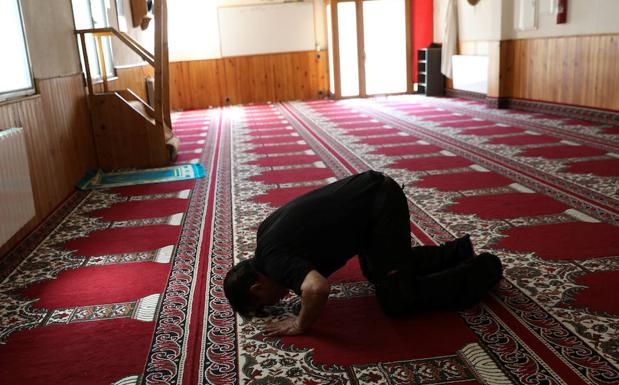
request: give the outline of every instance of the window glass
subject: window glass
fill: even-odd
[[[109,27],[109,20],[107,16],[107,6],[110,2],[103,0],[72,0],[74,19],[76,29],[83,29],[104,28]],[[99,59],[99,54],[95,37],[91,34],[86,34],[86,45],[90,65],[91,75],[94,79],[101,79],[102,66]],[[112,56],[112,50],[110,37],[102,37],[102,43],[104,52],[106,72],[108,76],[113,76],[114,72]],[[78,45],[80,53],[80,59],[82,63],[82,68],[84,68],[84,64],[81,43],[78,36]]]
[[[0,36],[9,37],[0,39],[0,52],[10,52],[10,55],[3,55],[2,62],[2,71],[0,71],[0,99],[4,99],[10,96],[34,92],[26,42],[19,5],[17,0],[0,0]]]
[[[340,60],[341,96],[345,97],[350,96],[359,96],[359,72],[358,63],[356,7],[355,2],[344,2],[337,4],[338,8],[339,44]]]
[[[366,91],[368,95],[399,93],[407,92],[406,31],[405,4],[404,0],[375,0],[363,2],[363,18],[365,51]]]

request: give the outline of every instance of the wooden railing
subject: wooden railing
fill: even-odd
[[[113,28],[82,29],[74,31],[80,39],[86,73],[88,92],[90,96],[94,94],[93,84],[85,38],[86,34],[93,34],[96,40],[104,92],[109,92],[106,64],[102,41],[103,36],[113,36],[117,38],[147,62],[154,67],[155,77],[155,85],[153,105],[155,112],[155,121],[159,127],[169,130],[171,126],[169,92],[169,68],[167,14],[167,0],[159,0],[154,3],[155,39],[155,54],[151,53],[130,36]]]
[[[141,57],[145,61],[154,67],[155,63],[154,55],[128,35],[113,28],[98,28],[94,29],[86,29],[76,30],[75,33],[79,36],[81,45],[84,62],[86,69],[87,86],[90,95],[94,94],[92,76],[90,72],[90,63],[86,43],[86,35],[91,34],[95,37],[101,70],[101,76],[103,84],[103,88],[106,93],[109,89],[107,75],[106,60],[103,46],[102,37],[107,36],[115,36],[128,47]]]
[[[174,137],[171,128],[169,89],[169,72],[167,34],[167,0],[159,0],[154,3],[154,19],[155,23],[154,44],[155,50],[154,55],[127,34],[112,28],[83,29],[75,31],[80,41],[85,69],[88,92],[91,108],[95,99],[105,104],[105,99],[111,94],[109,89],[105,55],[102,37],[115,37],[139,56],[146,62],[154,67],[155,81],[155,86],[152,104],[154,112],[149,119],[154,119],[155,132],[163,133],[165,140],[161,145],[175,148],[170,153],[170,158],[174,160],[178,143],[178,139]],[[95,94],[86,41],[87,34],[92,34],[95,38],[103,86],[103,94]],[[102,108],[91,109],[91,116],[93,121],[102,117],[93,115],[101,114]],[[119,97],[123,92],[115,92]]]

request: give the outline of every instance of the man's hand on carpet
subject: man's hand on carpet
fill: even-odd
[[[269,323],[263,330],[263,333],[267,336],[299,335],[304,332],[300,326],[296,318],[292,317],[281,321]]]

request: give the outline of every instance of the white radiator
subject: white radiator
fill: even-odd
[[[5,130],[0,130],[0,246],[9,240],[15,233],[35,216],[35,210],[24,133],[23,128],[12,128]]]
[[[454,89],[469,91],[483,94],[487,94],[488,90],[488,56],[458,55],[454,55],[452,58],[453,80],[453,85]]]

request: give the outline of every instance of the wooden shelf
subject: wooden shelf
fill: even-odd
[[[436,96],[444,94],[444,78],[440,70],[441,64],[441,48],[424,48],[419,50],[417,54],[418,62],[417,69],[418,89],[417,93],[422,93],[428,96]]]

